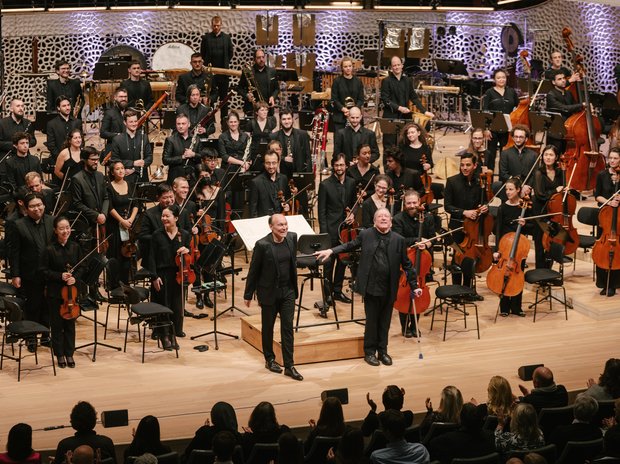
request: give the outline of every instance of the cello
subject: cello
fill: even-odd
[[[573,187],[579,191],[592,190],[598,173],[605,169],[605,161],[599,149],[598,142],[602,129],[598,118],[593,117],[585,69],[582,63],[583,58],[575,53],[573,43],[571,39],[572,31],[568,28],[563,28],[562,33],[568,50],[571,54],[575,69],[581,76],[581,82],[575,82],[578,95],[583,96],[584,109],[570,116],[565,122],[567,149],[565,153],[568,158],[568,168],[572,170],[573,165],[577,165]]]
[[[611,271],[620,269],[620,251],[617,233],[618,229],[620,208],[617,206],[611,206],[607,204],[619,194],[618,188],[618,179],[614,183],[614,187],[616,191],[600,208],[598,218],[599,226],[601,230],[601,236],[595,243],[592,250],[592,259],[596,266],[607,271],[607,282],[606,289],[609,290]],[[620,175],[616,173],[616,177]]]

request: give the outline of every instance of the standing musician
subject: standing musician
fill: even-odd
[[[491,155],[490,151],[487,147],[485,141],[485,131],[481,128],[474,128],[471,132],[469,145],[465,152],[474,154],[476,156],[478,168],[481,174],[485,174],[490,168],[488,165],[488,161]]]
[[[501,237],[510,232],[515,232],[519,224],[523,227],[526,223],[524,218],[519,218],[522,208],[520,204],[521,182],[519,178],[510,178],[506,183],[505,189],[507,198],[499,207],[495,224],[496,228],[495,237]],[[500,315],[507,318],[511,313],[520,317],[525,317],[526,313],[522,309],[522,299],[523,291],[514,297],[502,296],[500,300]],[[500,240],[497,240],[493,257],[496,262],[501,257],[498,251],[500,244]],[[523,263],[516,263],[516,265],[523,267]]]
[[[555,49],[550,55],[551,61],[551,65],[545,72],[544,78],[548,80],[553,81],[555,71],[562,71],[567,80],[571,83],[582,80],[579,73],[573,74],[568,68],[564,66],[563,61],[563,53]]]
[[[149,257],[150,253],[152,236],[155,231],[163,227],[161,221],[161,216],[164,209],[174,204],[175,200],[172,188],[168,183],[160,183],[157,187],[157,204],[146,210],[141,223],[141,227],[138,236],[140,253],[144,267],[149,261]]]
[[[176,130],[165,140],[162,157],[163,164],[169,166],[167,181],[169,184],[178,177],[190,177],[194,174],[195,166],[200,160],[200,156],[201,142],[192,150],[190,147],[192,143],[192,137],[189,132],[190,121],[186,114],[182,113],[176,115]]]
[[[513,88],[507,86],[507,72],[501,68],[495,70],[492,75],[495,85],[487,90],[484,95],[482,101],[483,111],[499,112],[508,115],[519,105],[519,99],[516,92]],[[494,171],[497,152],[501,153],[508,140],[508,132],[496,132],[485,129],[485,137],[488,142],[489,157],[486,160],[486,166],[489,170]]]
[[[289,205],[281,202],[285,199],[289,198],[291,194],[286,176],[277,172],[279,161],[279,156],[273,152],[267,152],[264,157],[264,172],[254,178],[250,183],[250,217],[260,217],[290,211]]]
[[[199,185],[196,191],[196,195],[199,202],[200,210],[210,205],[211,201],[215,199],[215,203],[211,207],[207,213],[214,221],[217,226],[221,229],[224,222],[225,216],[225,197],[223,189],[223,184],[225,175],[225,171],[217,166],[217,152],[209,149],[203,155],[203,161],[197,168]]]
[[[423,238],[432,238],[435,234],[435,229],[434,220],[431,214],[425,213],[422,225],[420,225],[419,217],[420,201],[420,194],[414,190],[407,190],[404,194],[404,210],[396,215],[393,220],[393,231],[404,237],[406,246],[409,247],[417,243],[419,234]],[[418,331],[416,326],[419,315],[410,318],[409,327],[406,326],[408,314],[399,312],[399,317],[402,331],[408,338],[413,337],[417,337]],[[429,249],[433,246],[430,241],[420,245],[420,250]],[[420,227],[422,227],[422,233],[420,234]]]
[[[109,240],[109,245],[106,255],[109,260],[115,259],[116,265],[108,267],[112,271],[108,277],[108,286],[112,289],[120,287],[120,282],[129,283],[131,271],[131,256],[124,256],[121,250],[123,243],[129,241],[129,232],[134,225],[138,212],[139,203],[131,198],[135,195],[134,182],[127,178],[125,168],[121,160],[111,161],[109,172],[108,194],[110,201],[110,208],[106,223],[106,233],[112,235]]]
[[[38,270],[38,264],[45,248],[51,242],[53,234],[53,219],[50,215],[45,213],[44,196],[39,193],[27,193],[24,198],[24,205],[26,209],[26,215],[15,221],[11,228],[7,230],[7,239],[10,244],[8,248],[11,283],[17,290],[17,295],[25,300],[25,319],[37,322],[49,328],[49,316],[46,310],[44,292],[45,283],[42,275]],[[28,343],[28,350],[34,353],[35,347],[32,341]]]
[[[83,146],[83,137],[80,128],[71,130],[63,146],[63,148],[58,155],[54,169],[54,175],[58,181],[58,185],[62,185],[63,180],[67,174],[69,179],[82,170],[81,163],[81,153]]]
[[[409,106],[410,102],[414,104],[418,110],[427,116],[433,118],[433,114],[425,109],[415,91],[411,79],[403,74],[403,62],[401,58],[394,55],[391,59],[391,74],[381,82],[381,100],[384,109],[383,114],[383,118],[398,119],[411,119],[411,110]],[[384,150],[397,144],[397,138],[396,134],[384,134],[383,139]]]
[[[215,125],[213,119],[209,122],[208,127],[200,126],[198,124],[204,117],[208,115],[211,110],[212,109],[201,102],[202,94],[200,89],[195,85],[193,84],[188,87],[187,102],[181,105],[177,109],[177,115],[184,114],[189,118],[190,126],[190,132],[196,130],[199,135],[209,136],[215,132]]]
[[[125,167],[127,179],[132,182],[148,182],[148,167],[153,163],[153,155],[151,145],[148,139],[148,136],[143,128],[138,128],[138,112],[128,108],[123,115],[125,128],[124,132],[114,137],[111,146],[112,156],[111,161],[121,161]]]
[[[255,293],[261,307],[262,345],[266,369],[278,374],[282,372],[281,366],[276,362],[273,350],[273,329],[278,313],[280,316],[280,324],[284,375],[288,376],[297,381],[302,381],[303,377],[296,369],[294,365],[294,339],[293,324],[295,301],[298,296],[296,263],[297,243],[297,234],[293,232],[288,233],[288,224],[285,216],[281,214],[275,214],[269,217],[269,225],[272,232],[256,242],[248,272],[244,294],[245,305],[249,308]]]
[[[404,237],[391,230],[392,220],[388,209],[380,209],[375,212],[374,227],[362,230],[356,239],[331,249],[316,252],[317,259],[323,261],[333,254],[352,251],[361,247],[361,256],[356,283],[357,292],[363,296],[366,319],[364,339],[365,362],[376,367],[381,363],[385,365],[392,365],[392,360],[387,351],[389,329],[393,310],[393,305],[396,298],[401,265],[406,273],[413,297],[422,293],[417,287],[415,271],[408,257]]]
[[[234,54],[234,50],[231,38],[229,34],[222,32],[222,19],[218,16],[214,16],[211,21],[212,31],[202,36],[201,40],[200,55],[207,65],[219,68],[229,69]],[[228,93],[229,81],[229,76],[223,75],[213,75],[211,83],[210,102],[215,103],[217,98],[223,100]],[[221,121],[225,119],[228,113],[228,103],[221,108]]]
[[[402,154],[396,147],[394,147],[383,154],[386,164],[386,175],[388,175],[392,181],[392,185],[396,192],[400,192],[412,189],[422,194],[424,191],[424,186],[422,183],[419,172],[415,170],[403,167]]]
[[[566,90],[567,82],[567,77],[561,69],[551,72],[551,78],[554,88],[547,93],[546,100],[546,111],[560,113],[565,120],[573,114],[583,110],[585,107],[585,103],[575,102],[572,93]],[[566,143],[564,139],[557,139],[548,135],[548,143],[556,146],[561,153],[565,151]]]
[[[385,208],[389,210],[391,205],[388,202],[388,191],[392,186],[391,179],[386,174],[380,174],[375,177],[373,182],[374,186],[374,191],[362,204],[362,228],[372,228],[374,221],[374,215],[377,210]]]
[[[106,139],[106,145],[103,151],[105,156],[111,149],[111,144],[115,136],[122,134],[126,129],[123,115],[128,106],[128,93],[126,89],[122,87],[119,87],[115,89],[114,98],[112,106],[105,111],[100,132],[100,137]]]
[[[332,115],[334,124],[334,133],[336,133],[341,129],[345,128],[345,122],[349,119],[350,111],[352,107],[362,108],[365,101],[363,84],[357,76],[354,76],[353,61],[350,57],[344,56],[341,62],[341,66],[342,74],[335,79],[332,85],[331,98],[331,102],[333,109]]]
[[[533,150],[526,148],[526,143],[530,134],[529,128],[524,125],[517,124],[512,129],[511,134],[515,145],[506,150],[502,151],[500,158],[499,171],[499,178],[501,182],[506,182],[509,178],[518,177],[523,182],[536,162],[538,157]],[[520,186],[521,195],[529,195],[531,192],[530,184]]]
[[[29,147],[35,147],[37,143],[34,133],[34,127],[29,119],[25,118],[24,102],[21,99],[13,98],[10,103],[8,116],[0,119],[0,157],[3,157],[5,154],[13,149],[13,135],[17,132],[27,132],[29,135]]]
[[[344,153],[346,157],[348,164],[353,165],[353,159],[357,153],[360,145],[368,145],[371,149],[371,155],[370,164],[378,160],[380,155],[375,132],[361,126],[362,115],[361,110],[357,107],[351,107],[348,111],[348,120],[349,124],[345,127],[335,132],[334,141],[334,153]]]
[[[226,169],[230,164],[233,172],[240,169],[242,173],[249,170],[252,164],[252,160],[248,159],[244,163],[243,158],[249,138],[248,134],[240,130],[240,117],[237,111],[231,111],[228,116],[227,123],[227,129],[219,136],[218,147],[219,154],[222,160],[222,168]]]
[[[332,175],[320,183],[318,193],[318,216],[320,232],[329,234],[332,248],[340,244],[339,226],[346,221],[350,225],[353,221],[353,215],[347,213],[347,209],[351,209],[356,201],[356,183],[352,178],[346,175],[347,167],[345,155],[341,153],[332,157]],[[327,283],[324,288],[332,288],[334,299],[347,303],[352,302],[342,291],[343,284],[346,267],[336,254],[324,264],[324,276]],[[334,272],[334,262],[336,263]]]
[[[360,144],[356,154],[356,162],[351,165],[347,170],[347,174],[356,182],[356,185],[366,186],[373,176],[379,175],[379,170],[371,164],[372,150],[370,145],[366,144]],[[370,196],[374,191],[374,185],[368,188],[364,193],[365,196]]]
[[[246,71],[250,73],[253,80],[252,86],[256,86],[254,92],[250,91],[250,84],[245,70],[240,79],[239,86],[244,99],[244,105],[243,110],[246,117],[253,116],[255,105],[260,102],[265,102],[268,106],[268,112],[269,116],[273,116],[274,112],[274,108],[279,91],[279,84],[276,78],[276,69],[266,65],[266,55],[263,49],[259,48],[254,51],[253,65]]]
[[[432,153],[431,147],[427,144],[427,132],[417,123],[413,122],[407,124],[401,132],[401,143],[399,147],[402,154],[403,164],[405,168],[414,169],[420,173],[431,170],[433,166]],[[422,158],[423,154],[426,158],[426,162],[422,164]]]
[[[275,117],[269,115],[270,108],[267,102],[256,102],[255,107],[254,118],[250,119],[248,131],[252,137],[251,155],[254,161],[252,170],[262,170],[262,156],[260,149],[261,145],[268,144],[272,133],[276,130],[277,125],[277,121]]]
[[[80,103],[79,107],[80,111],[84,104],[84,99],[83,90],[79,79],[71,79],[71,67],[67,60],[62,59],[55,62],[55,71],[59,79],[51,79],[47,81],[47,112],[52,113],[58,110],[58,98],[64,96],[70,100],[70,112],[73,112],[76,102]],[[77,114],[80,114],[78,110]]]
[[[8,181],[14,189],[19,187],[25,185],[25,181],[24,176],[29,172],[35,171],[42,174],[39,158],[29,153],[29,143],[30,135],[25,132],[16,132],[13,136],[13,144],[15,155],[3,160],[6,165],[6,176],[3,180]]]
[[[59,96],[56,101],[57,116],[48,121],[46,130],[47,138],[46,145],[50,152],[50,157],[49,164],[53,166],[61,149],[63,144],[72,130],[77,128],[81,130],[82,122],[80,119],[74,119],[71,110],[71,102],[69,98],[65,96]]]
[[[145,79],[142,78],[143,70],[140,61],[133,60],[128,69],[129,76],[127,80],[122,81],[120,87],[126,89],[127,93],[127,106],[139,111],[150,108],[154,102],[153,95],[150,83]],[[142,108],[138,107],[140,101]]]
[[[289,108],[280,110],[279,114],[280,118],[280,130],[272,134],[271,138],[280,141],[283,151],[280,163],[280,171],[291,179],[293,172],[310,172],[312,169],[312,162],[310,150],[310,142],[308,134],[305,130],[298,129],[293,127],[293,113]]]
[[[25,185],[30,192],[35,193],[41,193],[44,197],[44,202],[46,211],[53,211],[55,204],[55,197],[54,190],[45,186],[40,173],[38,172],[28,172],[24,177],[25,181]]]
[[[41,259],[41,273],[45,282],[46,299],[51,331],[51,340],[54,353],[57,357],[57,363],[60,368],[75,368],[75,363],[73,356],[75,349],[75,318],[65,318],[61,316],[61,307],[63,303],[63,288],[68,294],[81,278],[85,266],[78,266],[73,273],[69,272],[72,267],[78,264],[82,257],[81,249],[77,242],[68,240],[71,234],[71,227],[68,219],[62,216],[53,219],[53,228],[55,236],[44,250]],[[72,299],[67,304],[77,305],[77,302]]]
[[[594,191],[594,195],[599,207],[609,199],[613,197],[607,204],[608,207],[617,207],[620,203],[620,195],[614,195],[620,188],[620,175],[618,171],[620,168],[620,148],[616,147],[611,149],[607,160],[609,168],[598,173],[596,181],[596,187]],[[596,266],[596,287],[602,289],[600,295],[614,296],[617,288],[620,288],[620,270],[608,270]],[[609,275],[609,287],[608,284],[608,273]]]
[[[190,233],[178,227],[179,208],[176,204],[163,209],[161,216],[161,222],[163,226],[154,232],[151,238],[151,244],[152,250],[157,250],[157,253],[149,253],[149,260],[147,268],[157,276],[152,281],[152,301],[167,307],[173,311],[174,336],[168,333],[166,329],[162,329],[156,334],[160,339],[165,350],[179,349],[175,337],[185,337],[186,335],[183,331],[183,300],[181,284],[177,282],[176,275],[180,268],[175,262],[175,258],[189,253],[190,243]]]
[[[191,84],[195,85],[200,89],[207,89],[210,81],[210,76],[205,72],[203,59],[200,53],[192,53],[190,60],[191,69],[189,72],[182,74],[178,77],[175,95],[175,99],[178,104],[182,104],[187,102],[188,89]]]
[[[190,190],[189,183],[185,177],[177,177],[172,184],[172,188],[174,195],[174,204],[180,207],[178,223],[179,227],[193,234],[197,234],[197,230],[192,228],[193,222],[191,218],[195,218],[203,212],[198,210],[197,204],[192,200],[188,198]]]
[[[477,167],[477,161],[474,154],[466,153],[460,157],[460,172],[447,179],[444,195],[444,209],[450,214],[449,229],[454,229],[462,227],[465,218],[476,220],[480,215],[488,212],[488,206],[479,204],[482,192],[478,178],[475,174]],[[471,287],[474,276],[469,265],[461,269],[453,263],[452,268],[452,278],[453,284]],[[456,244],[461,243],[466,236],[461,230],[452,234],[452,238]]]

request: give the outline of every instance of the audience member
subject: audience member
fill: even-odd
[[[156,456],[150,453],[145,453],[141,455],[136,457],[134,461],[134,464],[158,464],[158,460]]]
[[[610,417],[603,418],[602,424],[604,429],[608,429],[619,424],[620,424],[620,397],[614,401],[614,415]]]
[[[67,464],[95,464],[95,453],[92,447],[88,445],[82,445],[71,451],[72,450],[67,451],[66,456],[65,455]]]
[[[554,377],[552,371],[546,367],[539,367],[534,370],[532,378],[534,389],[530,391],[523,385],[518,386],[524,396],[520,398],[521,402],[532,404],[538,414],[542,408],[564,407],[568,405],[568,394],[566,388],[562,385],[557,385],[554,381]]]
[[[335,451],[332,447],[328,454],[328,462],[332,462],[336,464],[368,464],[369,460],[364,454],[364,437],[362,431],[357,428],[348,428],[341,437]]]
[[[462,406],[460,417],[460,426],[459,430],[444,433],[433,439],[429,443],[428,448],[431,458],[439,461],[443,464],[450,464],[454,458],[473,458],[483,456],[494,452],[495,450],[493,434],[489,431],[483,430],[484,416],[481,410],[471,403],[467,403]]]
[[[526,464],[548,464],[548,462],[545,457],[537,453],[528,453],[524,458],[523,463]]]
[[[388,442],[386,448],[376,450],[371,454],[370,459],[371,463],[376,464],[399,464],[403,463],[414,464],[430,463],[430,455],[426,448],[421,443],[410,443],[406,441],[404,435],[406,430],[404,417],[400,411],[392,410],[388,410],[383,414],[381,425]]]
[[[111,458],[114,464],[116,460],[115,450],[113,442],[109,437],[102,435],[98,435],[94,429],[96,425],[97,414],[93,406],[89,403],[85,401],[79,401],[73,408],[71,412],[70,419],[71,426],[77,431],[73,436],[62,439],[58,444],[55,455],[55,464],[62,464],[65,460],[66,453],[70,450],[74,450],[82,445],[89,445],[96,453],[99,449],[102,459]]]
[[[281,435],[278,441],[278,457],[276,461],[277,463],[290,464],[302,464],[304,461],[304,456],[301,442],[292,432],[286,432]]]
[[[245,433],[243,434],[242,439],[244,456],[250,456],[252,448],[256,443],[277,443],[281,433],[290,432],[289,426],[284,425],[280,425],[277,420],[275,410],[272,404],[268,402],[261,402],[255,407],[250,416],[247,428],[244,428]]]
[[[504,432],[505,420],[506,416],[498,416],[499,421],[495,433],[495,444],[496,448],[499,452],[506,453],[513,450],[526,450],[538,448],[545,445],[545,441],[542,431],[538,428],[536,411],[532,405],[525,403],[521,403],[516,406],[512,412],[511,420],[510,424],[511,432]]]
[[[345,425],[343,411],[341,403],[339,399],[335,397],[327,397],[322,405],[318,421],[310,420],[309,422],[311,430],[304,443],[304,453],[307,455],[311,449],[314,441],[317,436],[332,437],[340,437],[344,433]]]
[[[133,432],[133,440],[124,451],[124,461],[126,464],[129,462],[128,458],[140,456],[147,452],[157,456],[171,452],[171,448],[161,442],[160,425],[157,418],[151,415],[147,415],[141,419],[137,427]]]
[[[463,405],[463,400],[462,395],[459,389],[453,386],[447,386],[442,390],[439,408],[434,412],[430,398],[427,398],[425,403],[427,410],[426,416],[420,425],[420,436],[425,437],[429,431],[430,427],[433,422],[441,422],[458,423],[461,409]]]
[[[402,412],[405,419],[406,427],[410,427],[413,423],[414,413],[409,410],[402,411],[404,401],[405,390],[395,385],[388,385],[385,389],[382,396],[382,402],[384,407],[384,411],[391,409],[398,410]],[[365,437],[366,436],[370,436],[375,430],[379,428],[380,420],[383,412],[376,414],[377,405],[370,397],[370,393],[367,393],[366,398],[371,409],[362,424],[361,429]]]
[[[187,462],[193,449],[209,450],[212,449],[212,442],[213,438],[218,432],[227,431],[233,433],[238,444],[241,444],[241,435],[238,431],[238,424],[236,414],[234,409],[228,402],[218,402],[213,405],[210,414],[212,420],[207,419],[204,425],[197,430],[194,437],[186,448],[182,458],[182,462]]]
[[[604,372],[600,375],[598,383],[595,383],[594,379],[590,378],[587,382],[588,389],[581,394],[590,396],[597,400],[607,400],[620,398],[620,359],[614,358],[609,358],[605,365]]]
[[[229,431],[220,431],[214,437],[212,443],[213,447],[213,451],[215,458],[214,463],[231,464],[233,463],[232,458],[235,446],[237,445],[237,440],[233,433]]]
[[[615,458],[620,459],[620,426],[616,425],[608,430],[607,431],[604,436],[604,457]]]
[[[493,376],[489,382],[487,390],[488,396],[486,405],[480,405],[483,410],[486,408],[486,415],[492,415],[505,418],[508,422],[515,404],[515,397],[512,392],[510,384],[504,377],[498,376]],[[471,402],[477,405],[479,405],[475,398],[471,398]]]
[[[0,464],[38,464],[42,461],[40,454],[32,449],[32,429],[30,425],[23,423],[17,423],[9,430],[5,454],[0,452]]]
[[[573,410],[574,420],[572,424],[563,426],[556,427],[548,438],[548,442],[556,445],[557,451],[557,455],[560,456],[564,450],[568,441],[587,441],[597,439],[603,437],[599,427],[591,424],[592,420],[598,411],[598,404],[596,400],[590,396],[582,395],[576,399]]]

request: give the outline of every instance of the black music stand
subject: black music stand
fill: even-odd
[[[307,190],[314,190],[315,180],[314,173],[310,172],[293,172],[292,175],[291,180],[293,180],[298,190],[302,190],[307,188]]]
[[[491,123],[490,130],[497,133],[506,133],[510,131],[508,124],[509,119],[507,119],[509,115],[506,115],[501,112],[493,112],[493,119]]]
[[[200,287],[193,287],[192,291],[203,295],[213,291],[214,295],[213,302],[213,307],[214,317],[210,318],[214,321],[213,330],[197,335],[189,337],[192,340],[213,334],[215,343],[215,349],[219,351],[218,335],[221,335],[238,340],[238,336],[217,330],[217,318],[224,313],[217,314],[217,291],[226,287],[227,285],[218,280],[220,274],[218,270],[220,268],[223,257],[226,255],[227,249],[219,240],[212,240],[201,254],[197,262],[199,268],[207,270],[207,273],[213,277],[212,281],[203,283]],[[234,278],[233,276],[232,293],[234,300]]]
[[[293,68],[284,68],[282,69],[276,69],[275,79],[278,81],[299,81],[297,70]]]
[[[435,59],[435,64],[438,72],[449,75],[461,75],[468,76],[468,71],[463,60],[443,59]]]
[[[412,121],[400,119],[381,118],[377,118],[382,132],[385,135],[396,135],[398,138],[398,135],[406,124]]]
[[[470,118],[472,127],[486,130],[490,130],[490,128],[494,118],[494,114],[491,112],[479,110],[470,110]]]
[[[232,286],[231,295],[231,302],[230,306],[218,314],[214,310],[214,317],[211,319],[216,319],[224,314],[229,311],[234,312],[235,309],[241,313],[246,316],[250,315],[242,309],[235,305],[235,295],[234,291],[235,285],[235,275],[242,270],[240,268],[236,269],[234,264],[235,260],[235,255],[234,238],[237,234],[229,234],[230,239],[228,244],[226,248],[231,259],[231,268],[230,272],[231,276],[231,288]]]
[[[564,125],[564,120],[561,114],[557,113],[543,113],[530,111],[529,116],[532,133],[534,134],[542,132],[555,139],[563,139],[566,133]],[[543,136],[543,142],[545,139]]]

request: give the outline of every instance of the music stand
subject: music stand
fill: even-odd
[[[240,268],[236,269],[234,264],[235,258],[234,234],[229,234],[229,243],[225,247],[225,251],[230,255],[231,261],[231,268],[230,272],[231,276],[231,288],[232,286],[231,295],[231,302],[230,306],[218,314],[215,310],[213,320],[223,315],[229,311],[234,312],[235,309],[247,317],[249,314],[235,304],[235,275],[242,270]],[[215,306],[215,299],[216,299],[214,294],[214,308]]]
[[[158,184],[153,183],[149,182],[143,182],[136,185],[136,191],[134,200],[145,202],[157,202],[157,193]]]
[[[398,135],[402,129],[409,121],[401,119],[377,118],[381,129],[381,132],[385,135]]]
[[[530,123],[533,133],[542,132],[555,139],[563,139],[566,133],[566,130],[564,126],[564,119],[560,113],[539,113],[530,111]]]
[[[278,81],[299,81],[299,78],[297,70],[293,68],[284,68],[280,69],[276,69],[275,79]]]
[[[480,128],[485,130],[489,130],[494,118],[494,114],[491,112],[479,110],[474,110],[470,109],[470,118],[472,127],[476,128]]]
[[[438,71],[443,74],[454,75],[461,75],[468,76],[468,72],[463,60],[459,60],[445,59],[435,59],[435,64]]]
[[[491,123],[490,130],[497,133],[508,133],[511,129],[511,125],[509,115],[505,114],[501,112],[493,112],[493,119]]]
[[[199,287],[193,287],[192,291],[196,293],[207,294],[212,291],[214,292],[213,305],[214,316],[210,319],[214,322],[213,330],[197,335],[189,337],[192,340],[213,334],[215,343],[215,349],[219,351],[218,335],[221,335],[238,340],[238,336],[217,330],[217,318],[224,313],[217,314],[217,291],[226,287],[226,284],[218,280],[218,269],[221,265],[222,259],[226,255],[227,249],[219,240],[212,240],[201,253],[200,257],[197,262],[199,269],[206,269],[209,274],[213,276],[213,281],[204,283]],[[232,294],[234,300],[234,271],[233,273]]]
[[[314,173],[310,172],[293,172],[291,180],[293,180],[298,190],[302,190],[307,188],[307,190],[314,190],[315,180]]]

